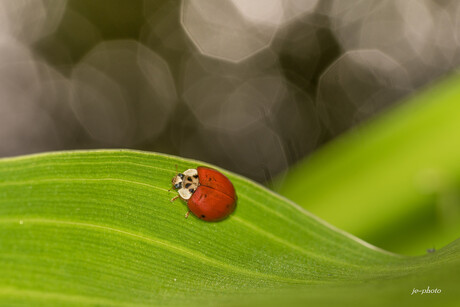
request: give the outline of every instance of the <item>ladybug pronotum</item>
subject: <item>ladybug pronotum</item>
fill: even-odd
[[[179,197],[186,202],[189,209],[186,215],[187,218],[190,211],[200,219],[207,221],[219,221],[229,216],[235,209],[237,197],[233,185],[227,177],[218,171],[210,168],[200,166],[195,169],[189,169],[174,176],[172,180],[173,188],[178,191],[178,196],[174,197],[171,201],[173,201]]]

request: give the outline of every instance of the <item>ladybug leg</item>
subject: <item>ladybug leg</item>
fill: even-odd
[[[171,202],[174,202],[178,197],[179,199],[179,195],[175,196],[175,197],[171,199]]]
[[[186,220],[188,218],[191,211],[189,209],[185,215]]]

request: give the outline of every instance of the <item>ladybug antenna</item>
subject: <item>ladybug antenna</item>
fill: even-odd
[[[178,168],[177,164],[175,164],[176,174],[175,176],[179,175],[178,174]],[[174,188],[174,184],[168,191],[168,193]]]
[[[176,176],[179,176],[182,180],[184,178],[184,174],[178,172],[178,168],[176,163],[175,168],[176,166]]]

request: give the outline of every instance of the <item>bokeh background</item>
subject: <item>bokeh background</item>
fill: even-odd
[[[271,186],[276,178],[280,182],[284,171],[339,135],[401,101],[421,88],[454,71],[460,65],[460,2],[455,0],[357,0],[353,1],[333,0],[189,0],[177,1],[155,0],[0,0],[0,157],[56,150],[103,148],[130,148],[167,153],[207,161]]]

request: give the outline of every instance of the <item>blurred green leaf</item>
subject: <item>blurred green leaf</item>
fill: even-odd
[[[239,199],[236,212],[228,219],[218,223],[206,223],[192,216],[185,220],[186,206],[179,201],[169,202],[176,193],[168,191],[177,164],[180,171],[203,163],[163,155],[114,150],[101,151],[53,153],[0,160],[0,300],[2,304],[47,305],[154,305],[251,304],[256,302],[278,304],[287,302],[328,306],[332,303],[355,306],[360,299],[364,305],[385,306],[405,306],[415,302],[418,306],[451,305],[458,303],[460,275],[460,242],[456,241],[440,251],[420,257],[402,257],[379,250],[325,224],[295,204],[242,177],[225,172],[235,185]],[[440,294],[411,295],[413,288],[424,289],[428,287],[442,289]]]
[[[336,226],[380,247],[396,252],[411,254],[422,254],[429,248],[443,246],[460,236],[460,76],[454,76],[412,98],[407,102],[332,142],[298,165],[285,175],[278,192]]]

